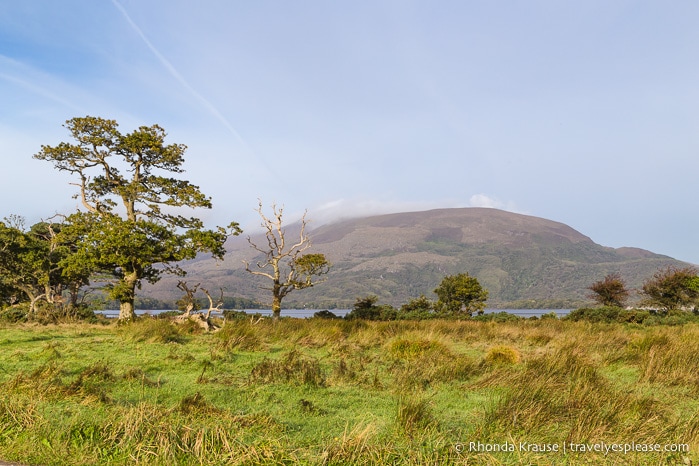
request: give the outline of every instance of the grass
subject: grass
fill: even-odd
[[[696,464],[699,458],[699,324],[670,327],[559,321],[555,319],[493,323],[468,321],[374,322],[315,319],[238,320],[211,334],[165,321],[144,319],[130,326],[58,325],[6,325],[0,329],[0,459],[40,465],[77,464],[513,464]],[[689,445],[689,452],[660,452],[540,451],[553,445],[633,444]],[[497,444],[516,447],[514,452],[493,450]]]

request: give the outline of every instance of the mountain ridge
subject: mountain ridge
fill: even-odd
[[[313,244],[310,252],[323,253],[333,265],[326,282],[307,290],[295,291],[286,298],[285,305],[297,307],[350,307],[356,298],[374,294],[383,302],[398,306],[422,294],[433,298],[432,291],[445,275],[466,272],[477,277],[490,293],[488,305],[494,307],[572,307],[589,303],[587,286],[611,272],[619,272],[631,288],[637,288],[661,267],[689,265],[669,257],[634,247],[613,248],[602,246],[570,226],[551,220],[489,208],[472,207],[396,213],[342,220],[322,225],[308,232]],[[220,263],[200,258],[185,264],[189,281],[206,283],[207,288],[224,287],[228,295],[267,301],[269,297],[258,287],[268,285],[243,271],[242,260],[253,262],[259,257],[243,237],[229,239],[225,261]],[[176,279],[167,277],[153,287],[147,287],[147,294],[160,298],[174,296]],[[299,226],[289,225],[287,235],[297,235]],[[252,235],[253,241],[265,240],[261,235]]]

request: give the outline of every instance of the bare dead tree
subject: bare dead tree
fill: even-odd
[[[220,294],[219,298],[216,302],[215,306],[211,295],[207,289],[201,288],[207,297],[209,301],[209,308],[206,314],[205,319],[208,321],[212,312],[215,311],[220,312],[223,305],[224,304],[223,299],[223,288],[220,288]]]
[[[181,290],[185,293],[185,297],[181,298],[181,302],[183,305],[186,317],[189,317],[196,306],[196,302],[194,297],[200,285],[198,282],[193,288],[189,288],[186,281],[179,280],[177,286],[177,288]]]
[[[264,259],[256,263],[257,269],[252,270],[248,261],[243,261],[246,271],[254,275],[264,277],[272,282],[271,286],[261,288],[272,291],[272,311],[275,319],[280,317],[282,299],[292,291],[311,287],[323,281],[313,279],[329,272],[330,265],[323,254],[303,254],[312,246],[306,231],[307,223],[305,211],[301,219],[298,239],[290,245],[287,242],[286,232],[283,226],[283,207],[277,208],[276,204],[272,204],[272,217],[267,217],[263,212],[262,202],[260,200],[257,211],[262,220],[261,225],[264,229],[267,242],[267,246],[259,246],[248,236],[248,241],[252,248],[260,253],[264,254]]]

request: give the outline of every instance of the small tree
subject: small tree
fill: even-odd
[[[610,273],[602,280],[600,280],[587,287],[594,293],[589,296],[602,306],[608,306],[623,307],[629,295],[627,288],[619,273]]]
[[[488,295],[488,291],[482,288],[476,277],[471,276],[467,273],[461,273],[453,276],[446,276],[434,291],[438,298],[436,306],[441,313],[455,315],[464,314],[470,316],[475,312],[482,315]]]
[[[272,218],[267,217],[263,212],[261,200],[257,210],[262,220],[261,225],[264,229],[267,242],[267,246],[259,246],[248,236],[248,241],[253,249],[265,255],[264,259],[256,263],[258,270],[251,270],[249,261],[243,261],[246,271],[254,275],[265,277],[272,282],[271,286],[262,288],[272,291],[272,309],[274,319],[279,318],[281,311],[281,304],[284,297],[294,290],[309,288],[323,281],[314,279],[328,273],[330,265],[323,254],[302,254],[312,246],[306,231],[307,221],[305,212],[300,223],[300,232],[295,243],[289,246],[287,242],[286,232],[283,226],[283,208],[277,208],[275,204],[272,205]]]
[[[423,295],[420,296],[409,301],[401,306],[399,312],[399,318],[406,319],[417,319],[415,320],[427,319],[435,317],[434,309],[436,304]]]
[[[54,147],[44,145],[34,158],[52,162],[57,170],[69,172],[77,177],[78,195],[86,212],[78,212],[68,217],[69,225],[64,231],[76,240],[77,251],[64,264],[67,270],[74,271],[85,269],[110,275],[115,279],[109,287],[111,297],[120,302],[119,320],[127,321],[135,318],[134,305],[135,293],[143,280],[155,283],[163,271],[185,275],[175,263],[187,259],[192,259],[200,252],[208,252],[220,260],[225,252],[223,245],[229,235],[238,235],[241,229],[233,222],[225,229],[205,230],[200,219],[176,214],[174,208],[211,208],[211,201],[196,186],[171,176],[183,172],[185,146],[181,144],[165,144],[166,132],[159,125],[143,126],[128,134],[120,133],[116,121],[87,116],[66,121],[66,125],[76,144],[62,143]]]
[[[688,307],[695,306],[699,303],[699,278],[697,269],[693,267],[678,268],[670,266],[655,273],[652,278],[646,281],[642,287],[642,293],[645,297],[643,304],[660,308],[665,311],[669,311]]]
[[[397,313],[396,309],[389,305],[377,305],[378,300],[378,296],[374,295],[370,295],[362,298],[357,298],[352,310],[347,314],[346,319],[358,319],[380,321],[384,321],[395,320],[397,317]]]

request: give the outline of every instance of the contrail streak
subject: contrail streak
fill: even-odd
[[[236,139],[245,149],[249,153],[254,155],[254,152],[238,132],[221,112],[209,101],[192,87],[167,58],[166,59],[151,42],[140,28],[131,18],[128,13],[118,0],[112,0],[113,4],[121,13],[132,28],[139,36],[150,50],[174,78],[186,89],[218,120],[233,134]],[[276,173],[258,156],[256,156],[269,172],[276,176]]]

